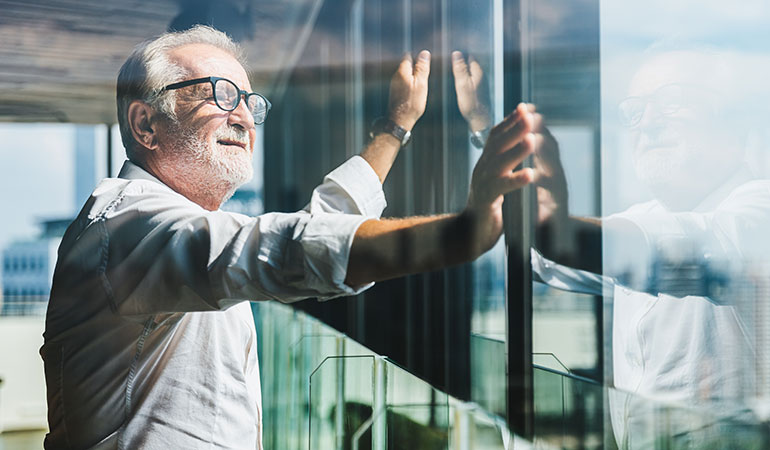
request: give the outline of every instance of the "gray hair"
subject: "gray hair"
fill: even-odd
[[[195,27],[182,31],[165,33],[137,45],[120,69],[117,80],[117,115],[122,141],[129,159],[135,162],[141,161],[141,157],[137,153],[137,145],[130,128],[127,115],[130,103],[136,100],[144,101],[163,115],[172,120],[176,120],[175,110],[176,98],[174,91],[162,91],[166,85],[183,80],[188,75],[187,71],[172,62],[168,57],[169,51],[182,46],[192,44],[207,44],[221,49],[229,53],[245,68],[245,60],[242,49],[226,34],[208,26],[196,25]]]

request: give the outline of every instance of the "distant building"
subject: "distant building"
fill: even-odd
[[[232,197],[224,204],[222,205],[221,209],[225,211],[234,212],[250,216],[256,216],[263,213],[263,205],[261,193],[249,188],[244,188],[236,191]]]
[[[11,315],[15,316],[32,315],[41,315],[45,313],[50,293],[54,268],[56,261],[56,253],[62,237],[71,219],[41,221],[42,233],[38,239],[11,243],[2,252],[2,273],[1,279],[3,296],[0,305],[0,315]]]

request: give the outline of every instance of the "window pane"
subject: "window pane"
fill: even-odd
[[[603,275],[613,277],[612,327],[605,331],[605,345],[613,350],[613,386],[632,393],[708,411],[719,411],[720,418],[759,418],[765,415],[754,407],[768,396],[768,298],[767,288],[770,211],[767,150],[768,90],[765,75],[770,67],[767,24],[769,17],[767,5],[749,0],[734,8],[714,2],[648,2],[642,7],[602,1],[602,213],[605,219]],[[615,434],[640,443],[654,439],[645,430],[634,400],[610,403]],[[689,436],[692,442],[706,442],[729,431],[730,427],[700,429],[699,417],[671,421],[672,432]],[[623,121],[632,107],[634,122]]]

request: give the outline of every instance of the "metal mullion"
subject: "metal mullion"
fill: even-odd
[[[512,432],[530,440],[534,435],[533,369],[532,364],[532,280],[530,252],[534,240],[532,221],[534,217],[532,210],[535,204],[533,197],[534,191],[528,187],[506,195],[503,207],[506,254],[506,336],[507,420]],[[529,95],[527,53],[526,0],[505,0],[503,5],[504,33],[505,112],[511,112],[520,101]]]

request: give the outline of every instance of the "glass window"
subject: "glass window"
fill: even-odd
[[[770,223],[767,138],[767,100],[770,93],[764,76],[770,67],[767,24],[770,10],[758,2],[746,2],[736,9],[715,3],[671,3],[655,1],[642,8],[602,2],[602,65],[602,203],[604,255],[603,274],[614,278],[612,324],[605,334],[606,346],[613,350],[612,385],[623,390],[694,407],[701,411],[720,410],[719,416],[727,420],[739,416],[753,421],[764,415],[753,406],[767,396],[768,387],[766,319],[768,308],[767,282],[770,242],[765,231]],[[615,435],[619,440],[643,442],[654,439],[635,419],[646,410],[636,407],[637,400],[609,397]],[[671,422],[672,430],[705,443],[734,428],[702,429],[699,419],[690,417]],[[644,26],[654,15],[656,27]]]
[[[637,5],[607,1],[574,3],[528,2],[525,33],[528,39],[525,92],[543,116],[548,134],[536,162],[550,173],[539,193],[538,249],[542,254],[533,259],[537,280],[533,297],[536,364],[569,376],[584,375],[611,388],[606,394],[606,444],[638,449],[662,441],[695,446],[745,445],[757,438],[751,425],[765,416],[753,406],[766,397],[767,338],[764,322],[768,301],[764,288],[768,264],[765,232],[768,215],[766,129],[768,88],[762,78],[770,60],[766,26],[768,9],[757,2],[744,3],[739,10],[713,3],[655,1]],[[693,414],[669,415],[664,420],[667,432],[654,423],[661,405],[692,408]]]
[[[364,148],[371,122],[387,114],[389,82],[405,51],[415,56],[422,48],[432,51],[427,111],[413,129],[411,144],[401,150],[384,186],[388,207],[383,215],[398,217],[460,211],[466,205],[471,169],[482,152],[470,140],[472,130],[482,133],[504,116],[503,92],[502,1],[478,2],[454,1],[358,1],[347,4],[324,2],[298,63],[288,70],[287,83],[274,97],[274,113],[265,125],[265,189],[267,210],[301,209],[324,174]],[[496,383],[504,383],[504,363],[488,370],[486,362],[492,357],[504,362],[505,314],[504,246],[500,245],[472,265],[380,283],[356,299],[320,304],[310,301],[297,306],[342,329],[372,349],[384,353],[450,394],[470,400],[472,378],[479,379],[476,399],[496,402],[498,414],[506,412],[499,400],[504,390],[488,390],[482,380],[492,377]],[[290,132],[300,125],[303,133]]]

